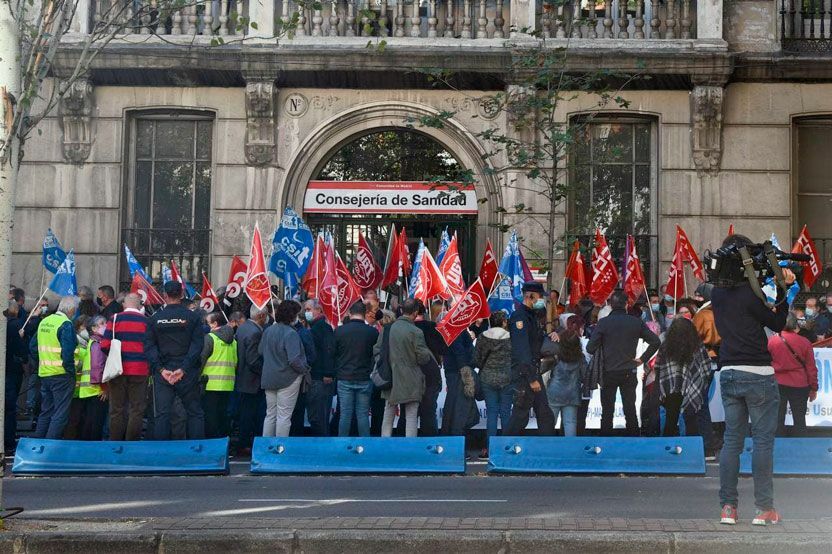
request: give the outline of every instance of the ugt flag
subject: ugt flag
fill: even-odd
[[[291,207],[286,207],[280,223],[273,236],[273,249],[269,263],[269,271],[282,280],[287,287],[295,288],[307,271],[312,255],[314,240],[310,228]]]
[[[58,269],[64,261],[67,256],[66,252],[62,248],[58,239],[49,227],[43,241],[42,252],[42,262],[45,268],[53,274],[57,273]]]
[[[63,261],[58,268],[52,280],[49,285],[49,289],[61,296],[68,296],[77,294],[76,270],[74,253],[71,249]]]
[[[510,238],[499,266],[500,280],[488,302],[491,313],[501,309],[509,314],[513,313],[515,301],[522,297],[523,271],[521,267],[519,245],[515,230]]]

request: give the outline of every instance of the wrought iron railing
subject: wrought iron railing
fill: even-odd
[[[162,264],[170,266],[170,261],[174,260],[184,279],[197,289],[201,286],[201,271],[209,273],[210,261],[211,229],[164,229],[130,228],[122,230],[123,241],[130,249],[138,261],[147,271],[157,285],[162,279]],[[127,264],[122,261],[120,279],[122,289],[129,286],[130,279]]]
[[[832,50],[832,0],[780,0],[780,33],[784,51],[800,51],[811,52]]]

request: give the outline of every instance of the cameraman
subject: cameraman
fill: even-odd
[[[779,333],[784,327],[788,312],[788,306],[783,292],[778,288],[777,306],[772,310],[757,296],[749,283],[745,282],[729,288],[715,287],[712,293],[712,303],[716,327],[722,340],[719,355],[721,393],[725,412],[725,433],[720,462],[720,481],[721,523],[734,525],[737,521],[739,457],[743,449],[749,418],[753,437],[752,471],[755,488],[756,515],[752,521],[754,525],[778,524],[780,517],[774,507],[772,471],[773,461],[773,444],[778,421],[779,394],[771,357],[768,350],[765,328]],[[741,248],[753,245],[747,237],[735,234],[726,238],[722,246]],[[783,273],[787,286],[795,282],[795,275],[784,267]]]

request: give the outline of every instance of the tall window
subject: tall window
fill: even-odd
[[[123,237],[141,264],[148,267],[153,278],[160,278],[163,263],[169,264],[171,259],[175,260],[184,278],[192,282],[198,281],[201,271],[208,271],[210,248],[210,218],[212,134],[212,118],[198,113],[186,113],[144,114],[132,120],[130,188],[127,201],[126,226]],[[129,279],[126,268],[122,272],[122,281]]]
[[[826,290],[832,282],[832,246],[832,220],[829,216],[832,205],[832,187],[829,176],[829,145],[832,141],[832,117],[823,117],[803,118],[797,121],[794,132],[794,178],[796,198],[794,205],[793,231],[794,237],[798,235],[803,225],[807,225],[821,256],[825,270],[814,286],[817,291]]]
[[[655,230],[656,181],[655,126],[651,120],[628,117],[596,118],[589,121],[575,119],[574,124],[577,131],[576,144],[570,160],[570,186],[572,193],[570,205],[570,234],[588,239],[598,227],[605,233],[614,257],[623,257],[627,234],[633,235],[649,281],[655,285],[658,251]]]

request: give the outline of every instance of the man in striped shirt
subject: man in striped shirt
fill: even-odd
[[[132,441],[141,439],[143,417],[145,412],[149,370],[148,360],[145,351],[144,343],[148,320],[141,310],[141,299],[138,294],[132,293],[126,296],[123,305],[124,311],[116,314],[108,321],[101,347],[108,354],[113,338],[121,340],[121,350],[123,374],[107,383],[110,405],[110,440],[119,441]]]

